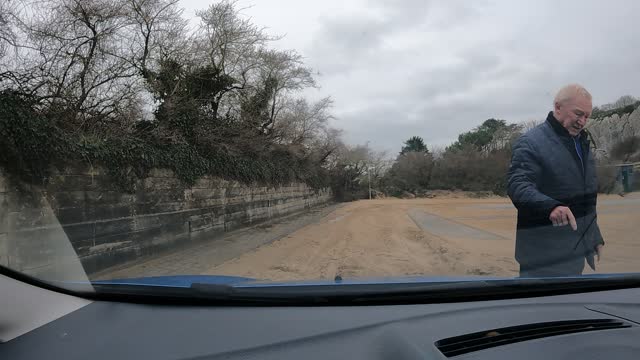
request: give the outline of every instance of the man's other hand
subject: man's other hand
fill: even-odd
[[[549,217],[554,226],[562,226],[571,225],[571,227],[575,232],[577,229],[577,225],[576,220],[574,216],[569,208],[565,206],[558,206],[554,208]]]
[[[602,255],[603,249],[604,244],[598,244],[596,247],[596,256],[598,263],[600,260]]]

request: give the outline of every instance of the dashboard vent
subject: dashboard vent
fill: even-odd
[[[493,347],[541,338],[582,332],[626,328],[631,327],[631,325],[623,321],[611,319],[593,319],[591,320],[582,320],[562,321],[538,323],[509,327],[473,333],[440,340],[435,343],[436,347],[447,357],[451,357]]]

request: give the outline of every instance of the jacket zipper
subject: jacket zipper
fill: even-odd
[[[584,185],[586,188],[586,182],[585,178],[586,176],[585,172],[584,157],[584,149],[582,149],[582,144],[580,140],[576,140],[575,138],[571,138],[574,145],[574,150],[580,162],[582,171]],[[583,155],[581,156],[579,151],[578,150],[579,145],[580,147]]]

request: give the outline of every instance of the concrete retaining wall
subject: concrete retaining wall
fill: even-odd
[[[51,240],[53,232],[63,230],[88,274],[141,257],[197,241],[211,240],[227,231],[244,227],[307,209],[331,201],[332,196],[329,190],[315,191],[302,183],[275,188],[248,186],[236,182],[207,177],[201,179],[192,188],[184,188],[170,170],[153,170],[149,177],[137,183],[135,193],[129,194],[119,191],[110,178],[100,169],[66,169],[51,177],[44,188],[11,181],[0,172],[0,264],[31,274],[51,274],[52,250]]]

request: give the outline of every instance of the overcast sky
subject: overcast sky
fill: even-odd
[[[273,47],[297,50],[318,73],[319,89],[307,92],[307,97],[318,98],[329,95],[334,99],[335,126],[344,130],[344,139],[351,144],[369,143],[376,150],[399,151],[403,141],[414,135],[422,136],[430,147],[446,145],[455,140],[460,132],[467,131],[492,117],[515,122],[544,118],[550,109],[554,92],[564,84],[575,81],[586,86],[594,96],[594,105],[610,102],[625,94],[640,95],[640,48],[637,35],[640,1],[525,1],[334,0],[314,1],[288,0],[239,0],[240,6],[251,6],[242,12],[252,18],[256,24],[267,27],[270,34],[285,36]],[[181,0],[186,16],[195,18],[195,10],[204,8],[215,1]]]

